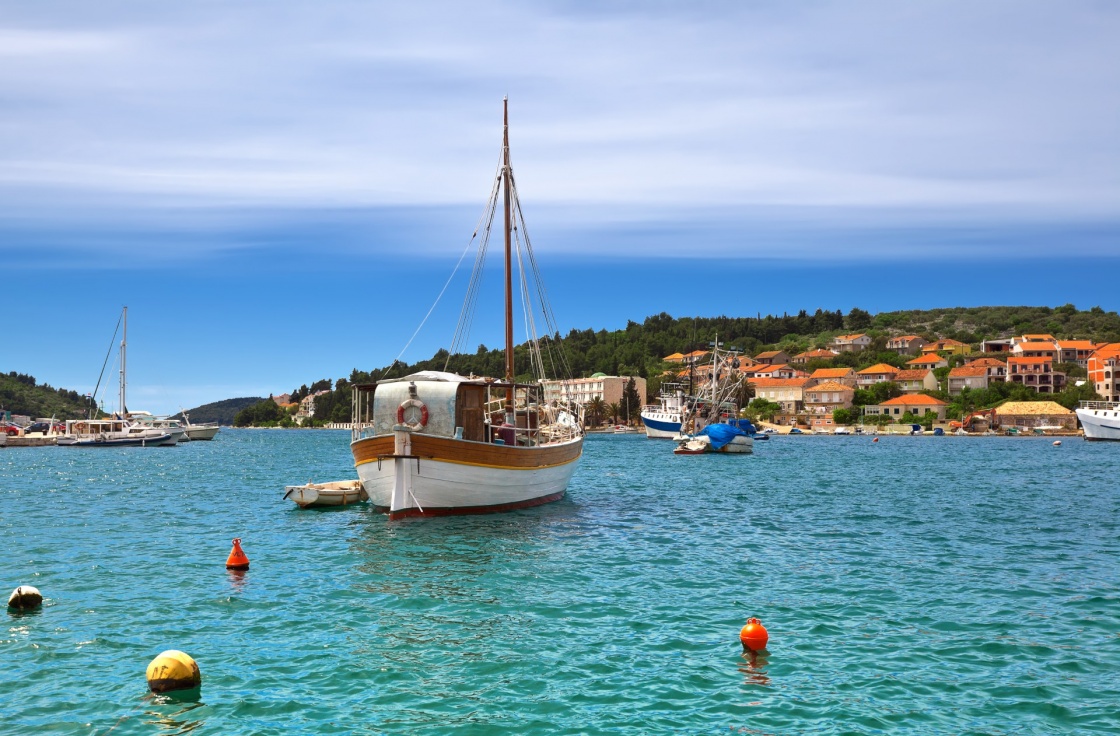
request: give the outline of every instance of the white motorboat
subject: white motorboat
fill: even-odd
[[[186,440],[192,441],[213,440],[220,428],[219,422],[191,423],[188,415],[185,411],[180,413],[183,418],[182,422],[186,435]]]
[[[321,483],[309,483],[295,486],[286,486],[283,498],[292,501],[301,508],[336,506],[342,506],[367,502],[369,498],[360,480],[346,480]]]
[[[459,375],[444,371],[427,371],[353,387],[352,451],[358,476],[375,507],[388,513],[390,519],[508,511],[562,499],[583,451],[583,408],[575,402],[543,402],[542,372],[545,364],[533,319],[526,319],[531,370],[537,375],[535,381],[515,382],[513,324],[513,276],[515,264],[532,264],[532,269],[515,269],[524,278],[533,276],[538,284],[525,284],[519,293],[543,299],[544,291],[522,216],[509,156],[508,102],[504,103],[503,137],[500,166],[483,219],[477,262],[483,261],[494,221],[504,221],[505,307],[505,374],[503,379]],[[475,299],[466,300],[453,346],[457,346],[474,319]],[[391,319],[399,310],[395,298],[387,299],[380,314],[369,314],[370,319]],[[550,308],[540,302],[537,306],[551,335],[558,331]],[[468,293],[477,294],[481,269],[478,265]],[[525,303],[524,313],[535,312]]]
[[[1082,401],[1076,411],[1076,415],[1082,426],[1085,440],[1120,440],[1120,402],[1096,401]]]

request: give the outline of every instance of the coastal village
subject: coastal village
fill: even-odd
[[[863,368],[833,365],[844,354],[872,352],[874,339],[867,333],[837,335],[827,346],[791,355],[782,350],[768,350],[753,356],[737,356],[738,378],[750,388],[746,395],[754,397],[745,413],[778,432],[846,433],[843,427],[902,425],[906,432],[915,424],[963,433],[989,433],[995,425],[1009,433],[1032,431],[1075,432],[1079,424],[1075,412],[1053,400],[1011,401],[955,417],[949,415],[950,403],[936,395],[957,397],[966,392],[984,391],[998,381],[1019,384],[1042,396],[1058,394],[1068,386],[1089,386],[1102,401],[1120,401],[1120,343],[1095,344],[1087,340],[1063,340],[1048,334],[1028,334],[971,345],[952,339],[927,340],[917,335],[898,335],[885,340],[885,350],[898,355],[897,366],[882,361]],[[646,379],[599,375],[554,383],[553,394],[567,393],[586,405],[597,399],[619,411],[625,385],[634,380],[641,395],[645,395]],[[666,355],[663,362],[674,367],[662,379],[692,387],[696,395],[710,391],[712,376],[709,350]],[[856,405],[856,391],[882,385],[892,397],[876,403]],[[1071,378],[1059,367],[1071,368],[1079,376]]]

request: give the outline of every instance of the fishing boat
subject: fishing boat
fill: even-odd
[[[584,435],[582,406],[563,397],[545,401],[544,362],[533,319],[527,318],[529,367],[537,380],[515,381],[513,329],[513,279],[515,251],[522,278],[528,269],[538,284],[534,290],[522,279],[523,314],[532,315],[528,298],[536,294],[550,335],[558,333],[550,307],[542,303],[544,293],[522,214],[510,160],[508,102],[504,100],[502,145],[499,168],[483,218],[475,271],[443,371],[428,370],[353,387],[351,448],[358,476],[374,507],[388,514],[390,519],[508,511],[562,499],[582,453]],[[465,336],[473,320],[481,268],[495,217],[500,210],[504,228],[504,283],[505,361],[503,378],[463,376],[446,369],[457,346],[465,345]]]
[[[671,439],[677,437],[681,434],[681,427],[682,417],[686,409],[686,395],[681,385],[674,383],[664,383],[658,397],[658,404],[644,406],[640,413],[641,422],[645,425],[647,438],[656,438]]]
[[[283,498],[292,501],[301,508],[308,508],[334,506],[343,506],[366,502],[369,498],[359,480],[346,480],[321,483],[313,483],[309,481],[306,485],[286,486]]]
[[[1076,411],[1076,415],[1082,426],[1085,439],[1090,441],[1103,440],[1115,440],[1120,441],[1120,402],[1100,401],[1082,401]]]
[[[56,439],[56,445],[66,447],[173,446],[183,435],[182,429],[168,425],[157,426],[159,420],[146,412],[137,412],[135,418],[126,409],[126,389],[127,307],[123,307],[118,329],[123,325],[122,340],[119,349],[119,411],[107,419],[91,418],[83,420],[67,420],[65,433]]]
[[[724,454],[749,454],[753,452],[753,436],[756,431],[749,419],[739,419],[736,397],[744,380],[743,375],[738,371],[739,361],[736,351],[722,351],[717,339],[712,345],[712,362],[708,379],[709,394],[703,398],[686,404],[686,411],[682,416],[681,433],[676,439],[678,443],[673,454],[692,455],[715,453]]]

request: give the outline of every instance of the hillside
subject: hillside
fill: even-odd
[[[232,426],[234,422],[234,417],[243,409],[264,400],[260,397],[246,397],[242,398],[234,398],[216,402],[212,402],[186,411],[192,423],[217,422],[225,426]],[[181,418],[181,414],[174,417]]]
[[[53,417],[60,420],[88,417],[89,403],[88,399],[74,391],[61,388],[56,389],[47,384],[38,384],[34,377],[13,371],[7,374],[0,374],[0,410],[8,410],[14,415],[25,415],[35,418],[48,418]]]

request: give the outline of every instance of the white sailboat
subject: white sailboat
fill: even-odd
[[[146,412],[140,412],[135,419],[128,413],[126,401],[127,305],[122,312],[121,322],[123,326],[122,339],[119,350],[120,367],[119,380],[119,408],[117,414],[107,419],[67,420],[66,433],[56,439],[57,446],[84,447],[144,446],[174,446],[183,435],[183,431],[180,427],[159,426],[156,418]],[[137,421],[141,416],[152,421]]]
[[[546,403],[540,380],[544,365],[531,318],[525,327],[531,331],[530,353],[537,382],[515,381],[513,330],[513,241],[516,236],[518,265],[536,267],[517,196],[509,155],[508,101],[504,101],[504,126],[501,161],[484,222],[478,264],[482,259],[501,194],[504,225],[505,286],[505,376],[499,379],[459,375],[444,371],[424,371],[403,377],[354,386],[352,454],[360,481],[375,508],[387,512],[390,519],[504,511],[547,503],[562,498],[583,451],[582,407],[560,400]],[[470,325],[469,307],[465,307],[460,325]],[[546,320],[551,320],[550,310],[544,310]]]

